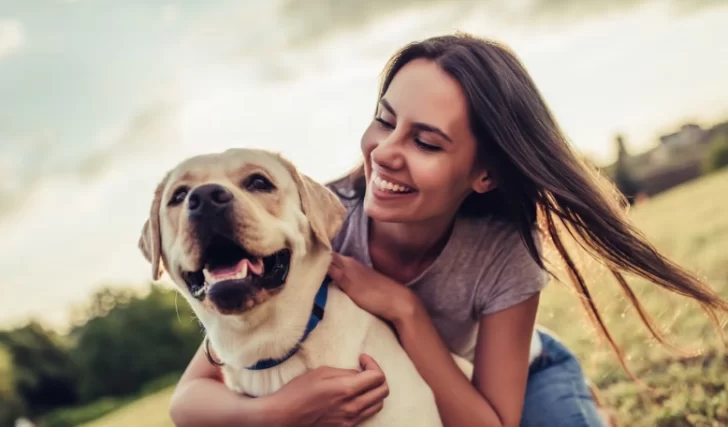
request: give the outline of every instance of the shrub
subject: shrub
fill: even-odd
[[[723,133],[713,137],[708,144],[710,144],[707,156],[703,165],[703,171],[706,173],[710,173],[721,169],[728,166],[728,133]]]

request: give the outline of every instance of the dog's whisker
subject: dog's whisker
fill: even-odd
[[[174,298],[175,305],[175,309],[177,318],[179,323],[182,323],[181,318],[179,312],[178,303],[178,299],[179,293],[175,293],[175,300]]]

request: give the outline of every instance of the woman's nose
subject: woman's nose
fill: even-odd
[[[390,134],[387,138],[381,140],[371,152],[371,160],[379,166],[394,170],[401,169],[404,165],[404,155],[402,151],[402,144],[397,139],[393,138],[394,134]]]

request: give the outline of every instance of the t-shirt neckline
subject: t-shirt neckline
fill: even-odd
[[[436,269],[438,265],[444,258],[448,257],[450,252],[455,248],[462,219],[457,214],[452,229],[452,230],[445,245],[433,262],[417,276],[409,282],[404,284],[407,287],[412,287],[428,275],[432,271]],[[368,234],[370,221],[364,210],[363,204],[363,200],[360,199],[357,208],[360,211],[358,216],[359,224],[359,237],[363,245],[364,252],[363,256],[366,263],[370,268],[373,268],[373,263],[370,255]]]

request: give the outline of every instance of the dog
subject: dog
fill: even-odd
[[[224,152],[201,155],[187,159],[168,172],[156,188],[149,216],[143,227],[138,247],[152,266],[152,276],[157,281],[166,270],[203,325],[221,369],[225,385],[236,392],[254,397],[273,393],[295,377],[321,366],[359,370],[359,357],[362,352],[371,355],[381,367],[386,377],[389,393],[382,410],[362,424],[366,426],[442,426],[433,393],[399,343],[394,331],[382,320],[361,309],[333,283],[327,283],[327,272],[332,256],[331,239],[338,233],[346,214],[345,208],[333,192],[297,170],[292,163],[279,154],[259,149],[230,149]],[[467,377],[472,377],[472,367],[464,360],[452,355]]]

